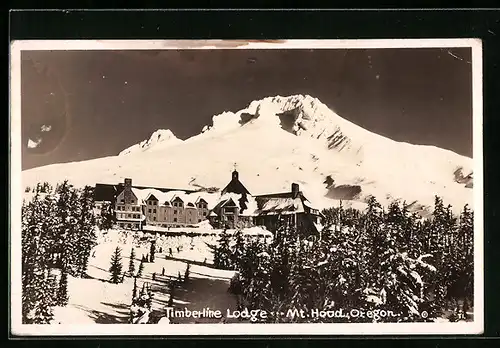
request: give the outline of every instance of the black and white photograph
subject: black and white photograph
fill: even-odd
[[[361,334],[477,334],[483,331],[482,41],[471,39],[403,39],[399,40],[317,40],[43,41],[16,41],[11,48],[10,174],[11,321],[13,333],[27,335],[290,335]]]

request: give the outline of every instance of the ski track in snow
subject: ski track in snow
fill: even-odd
[[[191,310],[202,310],[207,307],[225,312],[227,309],[234,310],[236,305],[236,298],[227,292],[230,280],[235,272],[216,269],[201,265],[206,261],[209,266],[212,261],[212,253],[204,242],[215,244],[216,236],[195,237],[191,251],[191,237],[160,237],[157,242],[157,251],[162,247],[162,253],[155,253],[155,263],[144,263],[143,275],[137,282],[137,288],[139,293],[144,282],[150,282],[153,293],[153,313],[164,314],[169,299],[167,282],[169,277],[177,279],[179,271],[183,278],[188,262],[192,262],[190,269],[190,281],[174,293],[174,308],[182,310],[186,307]],[[125,277],[123,283],[115,284],[108,282],[110,275],[108,270],[112,253],[118,245],[121,249],[123,270],[128,271],[130,251],[134,247],[136,258],[135,267],[137,272],[142,255],[149,254],[149,243],[135,244],[131,233],[112,230],[98,240],[98,245],[94,248],[95,256],[90,259],[88,270],[89,279],[68,277],[69,304],[65,307],[55,307],[54,312],[54,324],[107,324],[128,323],[129,309],[132,300],[133,278]],[[204,318],[199,321],[217,323],[217,319]],[[164,258],[169,252],[168,247],[172,248],[173,258]],[[179,322],[189,322],[189,318],[175,319]],[[152,273],[156,273],[156,281],[152,280]],[[177,246],[182,247],[181,251],[177,253]],[[166,275],[162,276],[163,267]]]

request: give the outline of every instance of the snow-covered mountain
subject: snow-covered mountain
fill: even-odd
[[[148,140],[145,140],[138,144],[133,145],[130,147],[120,152],[119,156],[135,153],[141,153],[139,152],[149,151],[162,150],[166,148],[177,144],[182,143],[182,140],[177,138],[170,130],[158,129],[160,130],[155,131]]]
[[[125,177],[132,177],[134,185],[195,189],[201,187],[224,187],[231,178],[231,173],[236,163],[240,179],[252,194],[288,191],[292,182],[297,182],[308,199],[320,208],[339,205],[339,201],[359,207],[373,194],[383,205],[395,200],[406,200],[417,211],[433,205],[434,195],[442,196],[446,204],[451,204],[458,211],[467,203],[472,206],[472,159],[435,147],[398,142],[370,132],[342,118],[312,96],[295,95],[287,97],[271,97],[251,102],[248,107],[237,112],[224,112],[212,118],[212,124],[204,127],[201,133],[183,141],[168,130],[155,131],[149,140],[133,145],[116,156],[86,161],[51,165],[23,171],[23,186],[30,186],[40,181],[55,183],[67,179],[75,185],[122,182]]]

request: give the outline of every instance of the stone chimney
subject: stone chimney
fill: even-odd
[[[129,188],[129,190],[132,186],[132,179],[130,178],[125,178],[124,181],[124,186],[125,188]]]
[[[128,178],[125,178],[124,183],[124,199],[126,204],[130,204],[131,201],[133,196],[132,193],[132,179]]]
[[[291,187],[292,197],[294,199],[298,197],[299,195],[299,184],[295,183],[292,183]]]

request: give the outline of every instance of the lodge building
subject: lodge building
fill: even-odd
[[[238,172],[234,169],[230,183],[219,193],[212,192],[149,188],[138,188],[132,186],[132,179],[128,178],[124,180],[123,189],[114,198],[115,211],[118,228],[140,230],[146,225],[168,228],[193,227],[206,220],[215,228],[224,229],[232,229],[240,227],[263,226],[272,233],[283,223],[309,233],[319,232],[322,216],[319,210],[315,209],[300,190],[298,184],[292,183],[290,192],[275,193],[253,196],[240,181]]]

